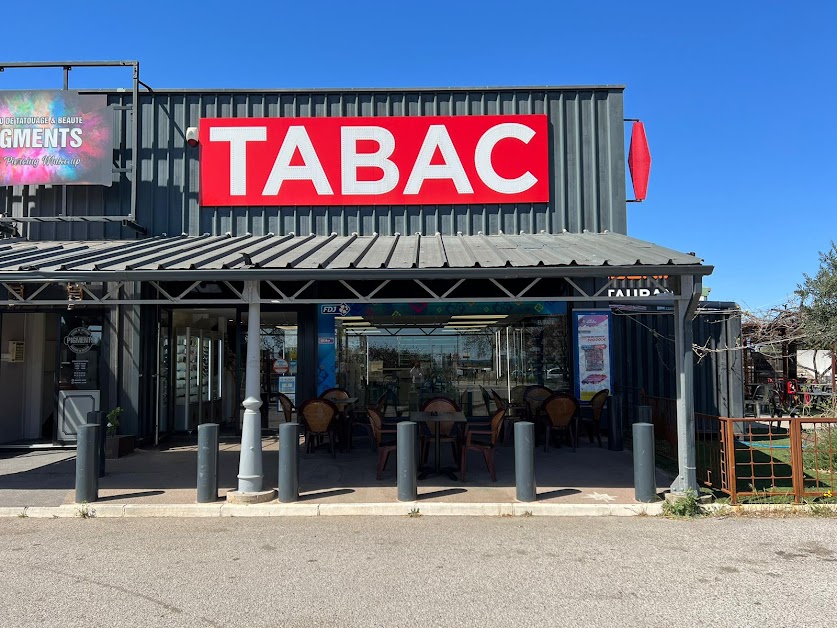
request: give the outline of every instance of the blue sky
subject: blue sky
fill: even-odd
[[[328,87],[625,84],[625,115],[645,120],[653,161],[647,202],[628,205],[629,234],[684,251],[694,251],[717,269],[707,281],[713,299],[734,300],[753,310],[783,301],[807,273],[816,272],[819,254],[837,236],[837,206],[833,188],[837,178],[837,3],[827,1],[796,3],[774,1],[697,3],[576,1],[480,2],[335,2],[187,3],[148,1],[129,10],[111,2],[58,3],[45,0],[34,5],[11,3],[3,9],[4,34],[0,55],[5,60],[138,59],[143,80],[154,87]],[[8,71],[0,75],[0,90],[21,87],[60,87],[60,71]],[[106,87],[128,85],[128,71],[73,70],[71,87]]]

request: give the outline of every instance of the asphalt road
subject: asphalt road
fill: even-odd
[[[411,518],[285,518],[251,519],[0,519],[0,624],[7,626],[283,626],[392,626],[573,626],[827,626],[837,621],[837,538],[834,519],[727,518],[686,522],[647,518],[513,518],[421,517]]]

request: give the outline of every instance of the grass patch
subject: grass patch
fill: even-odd
[[[700,517],[705,514],[699,499],[699,494],[695,491],[689,490],[681,498],[671,501],[667,501],[663,504],[662,511],[663,516],[670,518],[691,518]]]

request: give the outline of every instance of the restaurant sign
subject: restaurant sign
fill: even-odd
[[[47,91],[0,91],[0,186],[52,184],[63,185],[86,184],[112,186],[113,138],[113,114],[107,103],[107,95],[82,95],[77,92],[51,90]]]
[[[342,118],[206,118],[200,120],[200,204],[204,206],[395,205],[497,203],[536,203],[549,201],[548,150],[548,124],[546,115],[470,115],[462,116],[429,116]]]

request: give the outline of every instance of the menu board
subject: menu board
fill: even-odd
[[[574,351],[576,360],[576,378],[575,383],[576,397],[582,401],[589,401],[598,391],[606,389],[613,391],[611,365],[611,329],[610,312],[606,310],[574,310],[573,316]]]

